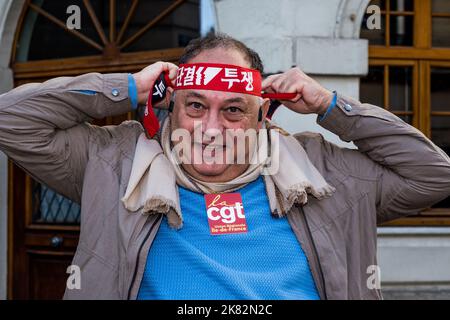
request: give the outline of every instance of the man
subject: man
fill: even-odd
[[[65,299],[100,299],[374,299],[381,298],[380,290],[367,285],[369,267],[376,264],[376,227],[379,223],[415,213],[450,195],[450,158],[418,131],[387,111],[329,91],[296,68],[267,78],[261,83],[249,81],[249,75],[256,76],[264,70],[258,55],[240,42],[224,35],[210,36],[190,42],[179,62],[198,72],[188,81],[185,73],[172,64],[158,62],[133,75],[121,74],[90,74],[22,86],[0,96],[0,148],[29,174],[82,206],[80,241],[72,264],[81,267],[81,289],[66,290]],[[149,90],[163,71],[167,72],[175,88],[168,90],[167,101],[173,101],[173,108],[157,136],[149,140],[139,122],[129,121],[117,126],[97,127],[87,123],[90,119],[122,114],[146,103]],[[321,126],[358,145],[358,151],[340,148],[326,141],[319,134],[305,133],[291,136],[264,120],[270,104],[256,89],[271,93],[296,93],[291,99],[282,101],[285,106],[298,113],[316,113]],[[231,158],[237,160],[236,141],[219,143],[216,136],[239,130],[257,130],[263,138],[244,147],[245,162],[227,161],[176,161],[192,159],[200,148],[203,160],[217,156],[217,152],[232,149]],[[267,169],[267,162],[251,155],[270,149],[275,170]],[[226,80],[249,71],[245,89],[234,90],[244,79],[230,85]],[[176,138],[180,130],[194,137],[196,129],[202,133],[201,139],[187,142]],[[225,81],[227,88],[209,86],[208,81]],[[178,156],[173,152],[179,145],[182,151]],[[198,84],[193,90],[188,84]]]

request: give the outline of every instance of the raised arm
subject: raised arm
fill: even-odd
[[[450,195],[450,158],[419,131],[391,113],[377,106],[361,103],[355,100],[330,92],[296,67],[284,73],[268,77],[263,83],[263,90],[278,92],[298,92],[297,98],[282,103],[297,113],[315,113],[319,115],[317,124],[338,135],[343,141],[352,141],[358,146],[358,150],[342,149],[325,141],[323,146],[327,157],[338,167],[350,173],[376,182],[377,189],[376,194],[378,221],[382,222],[402,216],[413,214],[441,200]]]
[[[382,222],[417,213],[450,195],[450,159],[447,154],[434,144],[419,131],[391,113],[379,107],[368,104],[363,104],[353,99],[338,95],[336,107],[331,110],[324,119],[317,121],[321,126],[336,134],[344,141],[353,141],[358,148],[358,151],[346,150],[334,153],[343,156],[333,158],[340,167],[357,175],[373,176],[378,181],[377,202],[378,221]],[[355,152],[361,153],[367,157],[355,156]]]
[[[88,147],[90,139],[94,136],[107,139],[112,135],[113,127],[103,128],[88,124],[87,121],[122,114],[131,110],[131,104],[128,94],[128,74],[103,74],[92,73],[76,77],[56,78],[41,84],[30,84],[24,85],[0,96],[0,149],[4,152],[18,165],[39,181],[76,202],[80,201],[83,177],[88,157]]]

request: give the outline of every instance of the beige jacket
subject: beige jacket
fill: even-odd
[[[72,264],[81,267],[81,289],[66,290],[65,299],[135,299],[142,279],[147,255],[161,221],[161,215],[146,216],[128,212],[120,200],[125,193],[131,169],[137,138],[144,129],[137,121],[127,121],[118,126],[101,127],[90,125],[87,121],[125,113],[131,110],[128,88],[127,74],[88,74],[77,77],[53,79],[42,84],[24,85],[0,96],[0,149],[37,180],[82,205],[80,241]],[[353,141],[360,149],[352,150],[338,147],[324,140],[320,134],[304,133],[296,135],[312,162],[329,183],[337,189],[332,197],[320,201],[311,197],[307,205],[290,211],[288,220],[307,256],[316,285],[322,299],[381,299],[381,291],[367,288],[367,267],[376,265],[377,223],[413,214],[450,195],[450,158],[421,133],[392,114],[376,106],[364,104],[339,95],[337,107],[319,124],[347,141]],[[75,90],[94,90],[98,94],[88,95]]]

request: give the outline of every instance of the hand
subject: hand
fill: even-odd
[[[333,97],[333,93],[320,85],[319,83],[308,76],[298,68],[295,67],[281,74],[272,75],[266,78],[262,83],[262,90],[269,93],[297,93],[297,95],[294,99],[281,101],[283,105],[298,113],[304,114],[315,113],[321,115],[325,114],[325,113],[332,101]]]
[[[167,62],[157,62],[150,65],[145,68],[137,73],[133,74],[136,83],[138,94],[138,104],[141,105],[146,103],[150,92],[154,83],[162,72],[166,71],[169,72],[169,77],[171,81],[175,79],[177,73],[178,67],[174,64]]]

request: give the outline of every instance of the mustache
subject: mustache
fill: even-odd
[[[207,148],[227,148],[229,147],[228,144],[224,143],[206,142],[195,142],[195,141],[192,143],[194,147],[200,147],[204,149]]]

